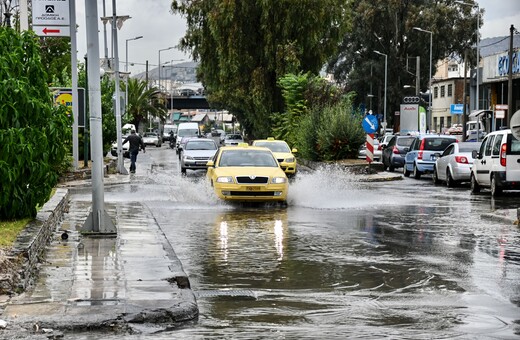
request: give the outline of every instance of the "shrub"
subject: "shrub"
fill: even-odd
[[[59,169],[63,167],[63,162],[70,147],[70,119],[64,106],[53,106],[51,93],[46,82],[47,76],[41,62],[37,38],[33,32],[27,31],[21,34],[9,28],[0,28],[0,219],[7,219],[36,216],[37,205],[43,205],[48,198],[52,189],[57,183]]]

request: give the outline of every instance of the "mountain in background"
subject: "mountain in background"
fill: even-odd
[[[199,63],[189,61],[191,62],[184,62],[176,64],[162,65],[161,74],[161,80],[168,80],[181,83],[193,83],[197,82],[196,75],[196,69]],[[156,82],[159,78],[159,68],[155,67],[148,71],[148,79],[151,81],[155,80]],[[145,80],[146,78],[146,72],[142,72],[133,76],[138,79]]]

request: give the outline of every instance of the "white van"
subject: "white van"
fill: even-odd
[[[198,123],[194,122],[185,122],[183,123],[179,123],[178,128],[177,126],[176,147],[176,152],[178,155],[181,148],[180,144],[184,136],[185,137],[198,137],[202,134],[201,133]]]
[[[481,141],[484,137],[486,133],[483,126],[482,121],[478,120],[480,121],[470,121],[466,122],[466,140],[469,141],[477,141],[477,140]],[[479,126],[478,131],[479,134],[477,138],[477,126]]]
[[[471,171],[471,193],[478,193],[482,187],[490,188],[492,197],[498,195],[504,190],[511,190],[520,189],[520,141],[514,137],[510,129],[491,132],[484,139],[478,152],[474,150],[472,155],[474,159]]]

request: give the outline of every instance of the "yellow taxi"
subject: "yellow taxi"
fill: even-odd
[[[272,152],[267,148],[250,146],[246,143],[241,143],[237,146],[225,146],[220,148],[215,155],[212,160],[208,161],[207,177],[217,196],[224,200],[243,202],[280,202],[285,203],[287,199],[288,189],[288,180],[286,175],[279,165]]]
[[[296,175],[297,169],[297,163],[296,158],[293,153],[297,153],[297,149],[293,148],[292,150],[285,141],[281,140],[276,140],[271,137],[264,140],[255,140],[253,143],[254,146],[266,147],[272,151],[280,165],[282,169],[289,177]]]

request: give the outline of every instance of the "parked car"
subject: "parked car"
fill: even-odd
[[[497,196],[504,190],[513,190],[520,189],[520,141],[513,136],[510,129],[491,132],[486,135],[483,140],[479,150],[473,152],[474,162],[471,171],[471,192],[476,193],[480,192],[481,188],[490,188],[492,196]]]
[[[379,138],[379,148],[382,150],[387,146],[389,142],[394,136],[393,134],[387,134]]]
[[[208,165],[207,178],[214,190],[217,197],[224,200],[239,202],[286,202],[288,191],[288,179],[286,175],[280,167],[277,160],[269,149],[262,147],[249,146],[245,143],[235,146],[225,146],[220,148],[215,155],[207,164]]]
[[[479,142],[460,142],[451,144],[441,153],[436,153],[436,159],[432,176],[434,184],[445,182],[448,187],[453,187],[462,182],[470,182],[471,168],[474,159],[471,153],[475,150],[479,150],[481,143]]]
[[[447,133],[450,135],[459,135],[463,133],[463,128],[462,124],[453,124],[449,129],[448,127]]]
[[[145,132],[142,137],[144,145],[154,145],[157,147],[161,147],[162,143],[162,139],[161,138],[157,133],[153,132]]]
[[[219,143],[222,144],[226,137],[226,132],[223,130],[219,129],[215,129],[210,132],[210,137],[219,137]]]
[[[374,139],[374,143],[373,148],[374,146],[373,159],[374,161],[378,161],[381,159],[382,149],[380,146],[378,139]],[[366,142],[364,142],[360,147],[358,153],[358,158],[361,159],[366,159]]]
[[[255,140],[252,145],[262,147],[266,147],[271,150],[276,158],[282,169],[288,177],[292,177],[296,175],[297,171],[297,161],[294,155],[297,151],[294,147],[292,150],[285,141],[281,140],[276,140],[270,137],[265,140]]]
[[[191,139],[187,141],[183,148],[182,155],[180,163],[181,167],[181,173],[185,174],[187,169],[193,170],[200,169],[207,169],[207,162],[214,156],[218,149],[216,142],[212,139],[208,138],[198,138],[196,139]]]
[[[230,146],[234,145],[235,146],[241,143],[244,143],[243,137],[239,134],[227,134],[224,139],[223,144],[225,146]]]
[[[457,137],[446,135],[436,135],[429,134],[425,135],[420,135],[415,137],[408,151],[405,156],[405,162],[403,168],[403,173],[405,177],[409,177],[412,172],[415,179],[419,179],[423,173],[432,173],[435,162],[435,153],[444,151],[448,145],[457,141]]]
[[[111,146],[111,150],[110,152],[112,156],[117,157],[117,142],[113,142]],[[122,149],[123,155],[129,151],[129,144],[131,143],[127,143],[123,145],[122,144]],[[122,135],[121,142],[123,142],[128,136],[129,135]]]
[[[405,158],[404,158],[410,147],[415,137],[411,136],[404,136],[394,135],[383,149],[382,152],[382,162],[386,171],[387,168],[391,173],[396,168],[400,168],[404,166]]]

